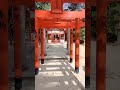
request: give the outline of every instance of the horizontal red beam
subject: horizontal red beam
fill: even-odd
[[[52,17],[44,18],[40,18],[38,17],[39,20],[44,21],[49,21],[56,22],[57,21],[62,22],[66,22],[75,21],[75,19],[62,19],[58,18],[60,19],[56,18],[50,18]]]
[[[54,23],[45,22],[41,22],[40,24],[39,22],[39,27],[42,28],[67,28],[71,27],[72,24],[70,23],[60,22],[62,23],[56,23],[52,22]]]
[[[63,2],[68,3],[85,3],[85,0],[63,0]]]
[[[68,22],[66,21],[62,22],[64,21],[60,22],[56,22],[50,21],[40,21],[39,19],[39,27],[44,28],[71,28],[69,27],[74,28],[75,28],[75,23],[76,25],[75,21]],[[80,20],[79,26],[85,26],[85,23],[84,23],[81,21]]]
[[[85,9],[80,10],[82,11],[63,11],[63,13],[61,14],[51,14],[51,12],[49,11],[39,10],[35,10],[35,17],[38,17],[43,19],[44,17],[44,19],[47,18],[51,19],[55,18],[66,19],[70,19],[81,18],[79,19],[85,18]]]
[[[64,3],[84,3],[86,1],[84,0],[63,0]],[[50,0],[34,0],[37,2],[50,2]]]

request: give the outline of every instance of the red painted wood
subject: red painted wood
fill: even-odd
[[[39,23],[39,27],[46,28],[67,28],[72,27],[70,28],[75,28],[75,21],[68,21],[70,22],[66,21],[55,22],[53,21],[43,21],[40,19]],[[85,26],[85,23],[84,22],[80,22],[79,25],[81,26]]]
[[[86,7],[85,16],[86,14],[85,22],[86,20],[85,27],[85,74],[86,78],[90,78],[90,46],[91,36],[90,32],[91,34],[91,8],[90,1],[86,1]]]
[[[44,58],[44,31],[45,30],[41,29],[41,60],[45,59]]]
[[[15,74],[15,78],[21,78],[22,76],[22,66],[21,53],[21,36],[20,32],[21,34],[20,20],[20,6],[16,6],[13,13],[14,15],[14,29],[13,27],[14,31],[14,64]]]
[[[76,26],[75,30],[76,28],[75,32],[76,30],[75,41],[75,67],[78,68],[79,68],[79,49],[80,39],[79,41],[80,37],[79,39],[80,33],[80,27],[78,23],[80,23],[80,21],[77,17],[76,20]]]
[[[79,19],[85,18],[85,9],[81,9],[83,10],[78,12],[79,11],[71,11],[73,12],[69,11],[63,11],[63,13],[61,14],[51,14],[51,12],[49,11],[39,10],[35,10],[35,17],[38,17],[44,19],[52,19],[57,18],[66,19],[70,19],[81,18]]]
[[[62,0],[50,0],[51,4],[51,13],[62,13],[63,9],[62,11]]]
[[[71,27],[70,34],[70,58],[73,59],[73,29]]]
[[[61,0],[65,3],[84,3],[86,1],[84,0]],[[37,2],[50,2],[50,0],[34,0]]]
[[[36,31],[35,36],[35,68],[38,69],[39,67],[38,52],[38,20],[39,19],[35,18],[35,33]]]
[[[72,3],[85,3],[85,0],[63,0],[63,2]]]
[[[8,90],[9,89],[8,86],[8,25],[7,27],[8,23],[8,0],[1,0],[0,3],[0,10],[2,18],[1,16],[0,19],[0,25],[1,23],[0,30],[0,90]]]
[[[106,39],[107,35],[106,37],[107,27],[107,21],[106,23],[107,19],[107,0],[97,0],[96,4],[97,8],[97,36],[96,34],[97,38],[97,42],[96,57],[96,90],[106,90],[106,77],[105,79],[106,75]]]
[[[62,23],[55,24],[51,22],[52,23],[48,22],[42,22],[38,25],[42,28],[51,28],[49,27],[54,28],[64,28],[71,27],[72,24],[69,22],[64,23],[66,22],[60,22]]]

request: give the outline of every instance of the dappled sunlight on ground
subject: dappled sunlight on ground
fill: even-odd
[[[82,63],[80,63],[80,71],[77,75],[74,71],[74,65],[75,61],[74,60],[72,64],[69,63],[69,56],[66,55],[66,50],[65,45],[67,44],[56,44],[58,45],[51,44],[53,45],[49,45],[47,51],[47,56],[45,58],[45,63],[42,65],[40,65],[39,72],[39,74],[35,76],[35,90],[84,90],[85,84],[85,73],[83,67],[84,65],[81,65],[82,64],[84,64],[85,60],[84,59],[84,55],[83,58],[79,61]]]

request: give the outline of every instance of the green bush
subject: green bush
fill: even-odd
[[[120,17],[119,19],[120,13],[120,9],[119,11],[120,7],[120,3],[116,4],[118,3],[111,3],[108,10],[107,11],[107,42],[110,43],[115,43],[113,42],[117,41],[118,35],[117,37],[118,30],[116,28],[117,25],[120,21]],[[94,40],[96,37],[96,7],[94,7],[92,8],[91,17],[92,15],[91,20],[91,36]]]
[[[80,43],[83,44],[85,39],[85,27],[82,27],[80,31]]]
[[[85,27],[82,27],[80,30],[80,44],[83,44],[85,40]],[[73,31],[73,40],[75,43],[75,28]]]
[[[110,43],[115,43],[113,42],[117,41],[117,35],[113,33],[107,33],[107,42]]]

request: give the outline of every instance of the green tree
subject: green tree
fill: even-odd
[[[45,2],[43,3],[39,2],[35,2],[35,9],[40,10],[50,10],[51,8],[50,3]]]
[[[111,3],[108,10],[107,15],[107,28],[108,26],[107,40],[109,42],[113,42],[117,41],[117,39],[118,35],[117,37],[118,30],[116,28],[117,26],[120,22],[120,3]]]

